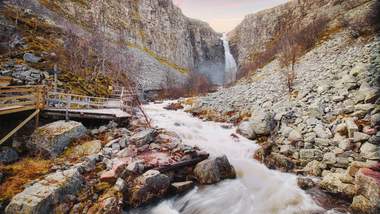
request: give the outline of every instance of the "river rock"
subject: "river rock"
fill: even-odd
[[[78,192],[83,184],[83,178],[79,172],[78,168],[74,168],[68,170],[62,171],[58,171],[45,177],[44,179],[28,187],[22,192],[13,197],[10,203],[6,208],[5,212],[6,214],[35,213],[51,213],[54,206],[62,201],[66,195],[74,194]]]
[[[226,156],[222,156],[213,159],[205,160],[197,164],[194,170],[194,174],[197,180],[200,184],[213,184],[218,182],[223,179],[231,178],[235,178],[236,176],[235,170],[231,164],[229,162]]]
[[[380,125],[380,113],[378,113],[371,116],[371,125],[374,126]]]
[[[0,147],[0,164],[7,164],[12,163],[18,160],[19,159],[19,155],[18,154],[15,150],[10,147],[6,146],[2,146],[4,147]]]
[[[247,121],[245,121],[241,123],[240,124],[238,127],[237,132],[243,136],[249,139],[254,140],[256,139],[256,133],[255,133],[253,128],[251,124],[251,122]]]
[[[367,141],[370,137],[371,136],[364,133],[358,132],[354,132],[353,140],[355,143],[359,142],[363,142]]]
[[[322,169],[325,168],[324,164],[321,163],[321,162],[314,160],[313,160],[306,165],[303,170],[307,175],[314,176],[321,176],[322,172]]]
[[[192,181],[186,181],[184,182],[176,182],[171,184],[171,188],[174,193],[181,193],[185,192],[189,190],[194,187],[194,182]]]
[[[317,137],[324,139],[328,139],[332,137],[332,134],[330,130],[326,128],[325,128],[321,125],[318,124],[314,129],[315,134],[316,132]]]
[[[149,170],[135,180],[129,194],[128,198],[128,202],[131,206],[136,207],[141,205],[153,199],[158,198],[165,195],[170,185],[170,178],[156,170]]]
[[[356,194],[356,190],[354,184],[343,182],[348,180],[345,175],[338,173],[327,173],[323,178],[321,182],[320,183],[321,188],[324,189],[329,192],[336,194],[340,194],[345,197],[349,198],[353,198]]]
[[[147,129],[136,133],[129,138],[129,142],[135,145],[140,146],[141,146],[152,143],[154,140],[157,134],[157,131],[154,129]]]
[[[380,173],[370,169],[366,168],[362,168],[356,173],[355,180],[355,184],[357,191],[358,196],[355,196],[352,204],[352,208],[359,211],[366,213],[380,213]]]
[[[301,189],[305,190],[313,188],[316,184],[315,183],[312,179],[309,178],[299,177],[297,179],[297,184]]]
[[[38,128],[34,132],[31,137],[31,140],[26,144],[29,148],[36,151],[40,151],[45,156],[54,158],[61,154],[66,147],[70,144],[72,140],[77,139],[82,137],[86,134],[87,130],[81,123],[73,121],[66,122],[64,121],[57,121]]]
[[[249,121],[250,122],[254,132],[255,132],[256,135],[269,135],[271,130],[269,129],[271,128],[270,126],[272,117],[271,114],[265,112],[257,111],[252,114],[252,116]]]

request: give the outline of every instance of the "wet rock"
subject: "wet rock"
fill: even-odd
[[[223,179],[231,178],[235,178],[236,176],[235,170],[232,165],[231,166],[226,156],[222,156],[213,159],[205,160],[197,164],[194,170],[194,174],[200,184],[213,184],[218,182]]]
[[[240,123],[240,125],[238,127],[237,132],[243,136],[249,139],[254,140],[256,139],[256,133],[255,133],[253,128],[251,124],[251,122],[247,121]]]
[[[0,164],[9,164],[14,162],[18,160],[19,158],[19,156],[17,152],[13,149],[11,147],[3,146],[4,147],[0,147]]]
[[[78,192],[83,184],[83,179],[77,168],[73,168],[65,171],[58,171],[45,177],[44,179],[28,187],[22,192],[13,197],[10,203],[6,208],[5,213],[8,214],[31,213],[51,213],[52,208],[62,200],[67,195],[74,194]]]
[[[135,145],[140,146],[141,146],[152,143],[157,134],[157,131],[154,129],[148,129],[141,131],[135,134],[130,137],[129,142]]]
[[[340,194],[345,197],[349,198],[353,198],[356,194],[356,190],[354,185],[350,183],[342,182],[349,179],[344,178],[347,176],[339,173],[327,173],[323,178],[321,182],[320,183],[321,188],[331,193],[338,194]]]
[[[185,108],[179,103],[172,103],[164,107],[164,109],[169,110],[177,111],[177,110]]]
[[[42,154],[48,157],[56,157],[63,152],[64,149],[70,144],[72,140],[82,137],[86,134],[87,130],[82,124],[74,121],[64,122],[66,121],[56,121],[58,122],[51,123],[44,126],[40,127],[32,134],[31,139],[27,144],[29,148],[36,151],[40,151]]]
[[[297,180],[297,184],[301,189],[306,190],[313,188],[316,185],[314,181],[311,179],[310,178],[298,177]]]
[[[295,164],[293,163],[291,159],[283,155],[276,153],[272,152],[269,156],[264,159],[264,163],[268,166],[268,168],[274,169],[278,169],[286,172],[291,170],[294,169]]]
[[[178,193],[182,193],[187,191],[193,188],[194,184],[194,182],[192,181],[187,181],[183,182],[178,182],[172,183],[170,189],[171,187],[171,191],[178,194]]]
[[[325,168],[324,164],[323,164],[320,162],[315,160],[310,162],[304,167],[303,171],[308,175],[313,176],[321,176],[323,168]]]
[[[38,57],[33,54],[29,53],[25,53],[23,57],[24,61],[32,63],[38,63],[41,59],[41,57]]]
[[[170,185],[170,181],[169,177],[155,170],[149,170],[139,177],[134,181],[133,186],[130,191],[128,201],[131,206],[137,207],[153,199],[158,198],[166,194],[168,189]]]

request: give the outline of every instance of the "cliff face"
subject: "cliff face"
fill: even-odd
[[[116,41],[121,39],[126,42],[130,50],[125,50],[138,62],[141,72],[137,79],[141,80],[140,82],[144,88],[153,89],[158,89],[161,87],[173,87],[165,81],[169,77],[174,80],[176,86],[183,85],[187,77],[189,71],[194,70],[209,74],[210,79],[219,79],[214,76],[219,76],[223,74],[216,71],[223,71],[224,61],[224,52],[220,36],[208,24],[190,19],[184,16],[179,8],[174,5],[171,0],[107,0],[109,1],[98,0],[88,3],[84,1],[50,1],[40,0],[41,5],[44,6],[59,15],[64,15],[67,19],[76,24],[90,29],[100,26],[111,40]],[[212,67],[214,72],[209,72]]]
[[[277,39],[284,35],[283,27],[288,26],[297,27],[301,29],[315,20],[322,18],[328,20],[330,30],[339,30],[343,22],[349,25],[359,21],[367,14],[370,7],[376,0],[294,0],[277,7],[246,16],[242,23],[229,33],[229,38],[231,41],[231,47],[233,54],[237,60],[240,67],[250,63],[257,54],[268,49],[276,43]]]

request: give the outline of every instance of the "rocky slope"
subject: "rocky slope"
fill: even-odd
[[[345,1],[337,0],[293,0],[285,4],[254,14],[246,16],[242,23],[229,33],[229,38],[231,41],[231,46],[232,52],[241,68],[250,64],[261,53],[277,45],[280,39],[284,36],[286,32],[285,27],[301,29],[314,21],[322,18],[328,20],[328,24],[331,31],[335,31],[348,23],[352,26],[361,21],[367,13],[369,8],[376,1],[372,0],[349,0]],[[364,27],[364,22],[360,27]]]
[[[334,195],[339,195],[351,203],[352,210],[368,213],[378,213],[380,208],[379,188],[380,132],[379,108],[380,58],[380,38],[377,34],[355,35],[351,28],[340,28],[319,42],[317,46],[302,56],[295,65],[295,79],[293,93],[288,93],[287,78],[277,58],[234,86],[220,90],[207,96],[198,98],[188,111],[202,118],[239,124],[239,133],[257,142],[263,147],[256,153],[256,158],[271,168],[307,175],[321,177],[320,187]],[[267,24],[268,31],[262,30],[263,34],[258,34],[257,40],[244,39],[245,46],[249,47],[249,42],[265,39],[271,40],[275,35],[267,32],[273,31],[272,24]],[[259,13],[256,17],[270,17],[273,11],[281,12],[281,8],[287,8],[292,3]],[[244,48],[239,56],[240,62],[244,62]],[[255,23],[250,30],[255,33]],[[266,47],[258,45],[256,48],[261,49]],[[355,9],[359,10],[365,6],[359,6]]]

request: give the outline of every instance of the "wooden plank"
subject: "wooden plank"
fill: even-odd
[[[36,101],[21,101],[23,102],[18,102],[6,104],[0,104],[0,108],[3,107],[12,106],[16,106],[14,105],[19,106],[35,105],[36,103]]]
[[[35,91],[35,88],[16,88],[14,89],[2,89],[0,90],[0,94],[13,93],[18,93],[33,92]]]
[[[23,95],[19,96],[14,96],[4,97],[0,97],[0,101],[7,101],[21,99],[30,99],[36,97],[33,95]]]
[[[38,108],[35,112],[34,112],[27,118],[22,122],[14,129],[10,132],[3,138],[0,141],[0,145],[2,144],[12,136],[28,122],[32,119],[33,119],[33,117],[37,115],[40,111]]]
[[[19,112],[32,110],[35,109],[35,106],[33,105],[29,106],[14,106],[10,108],[9,108],[6,110],[0,110],[0,115],[3,115],[15,113]]]

